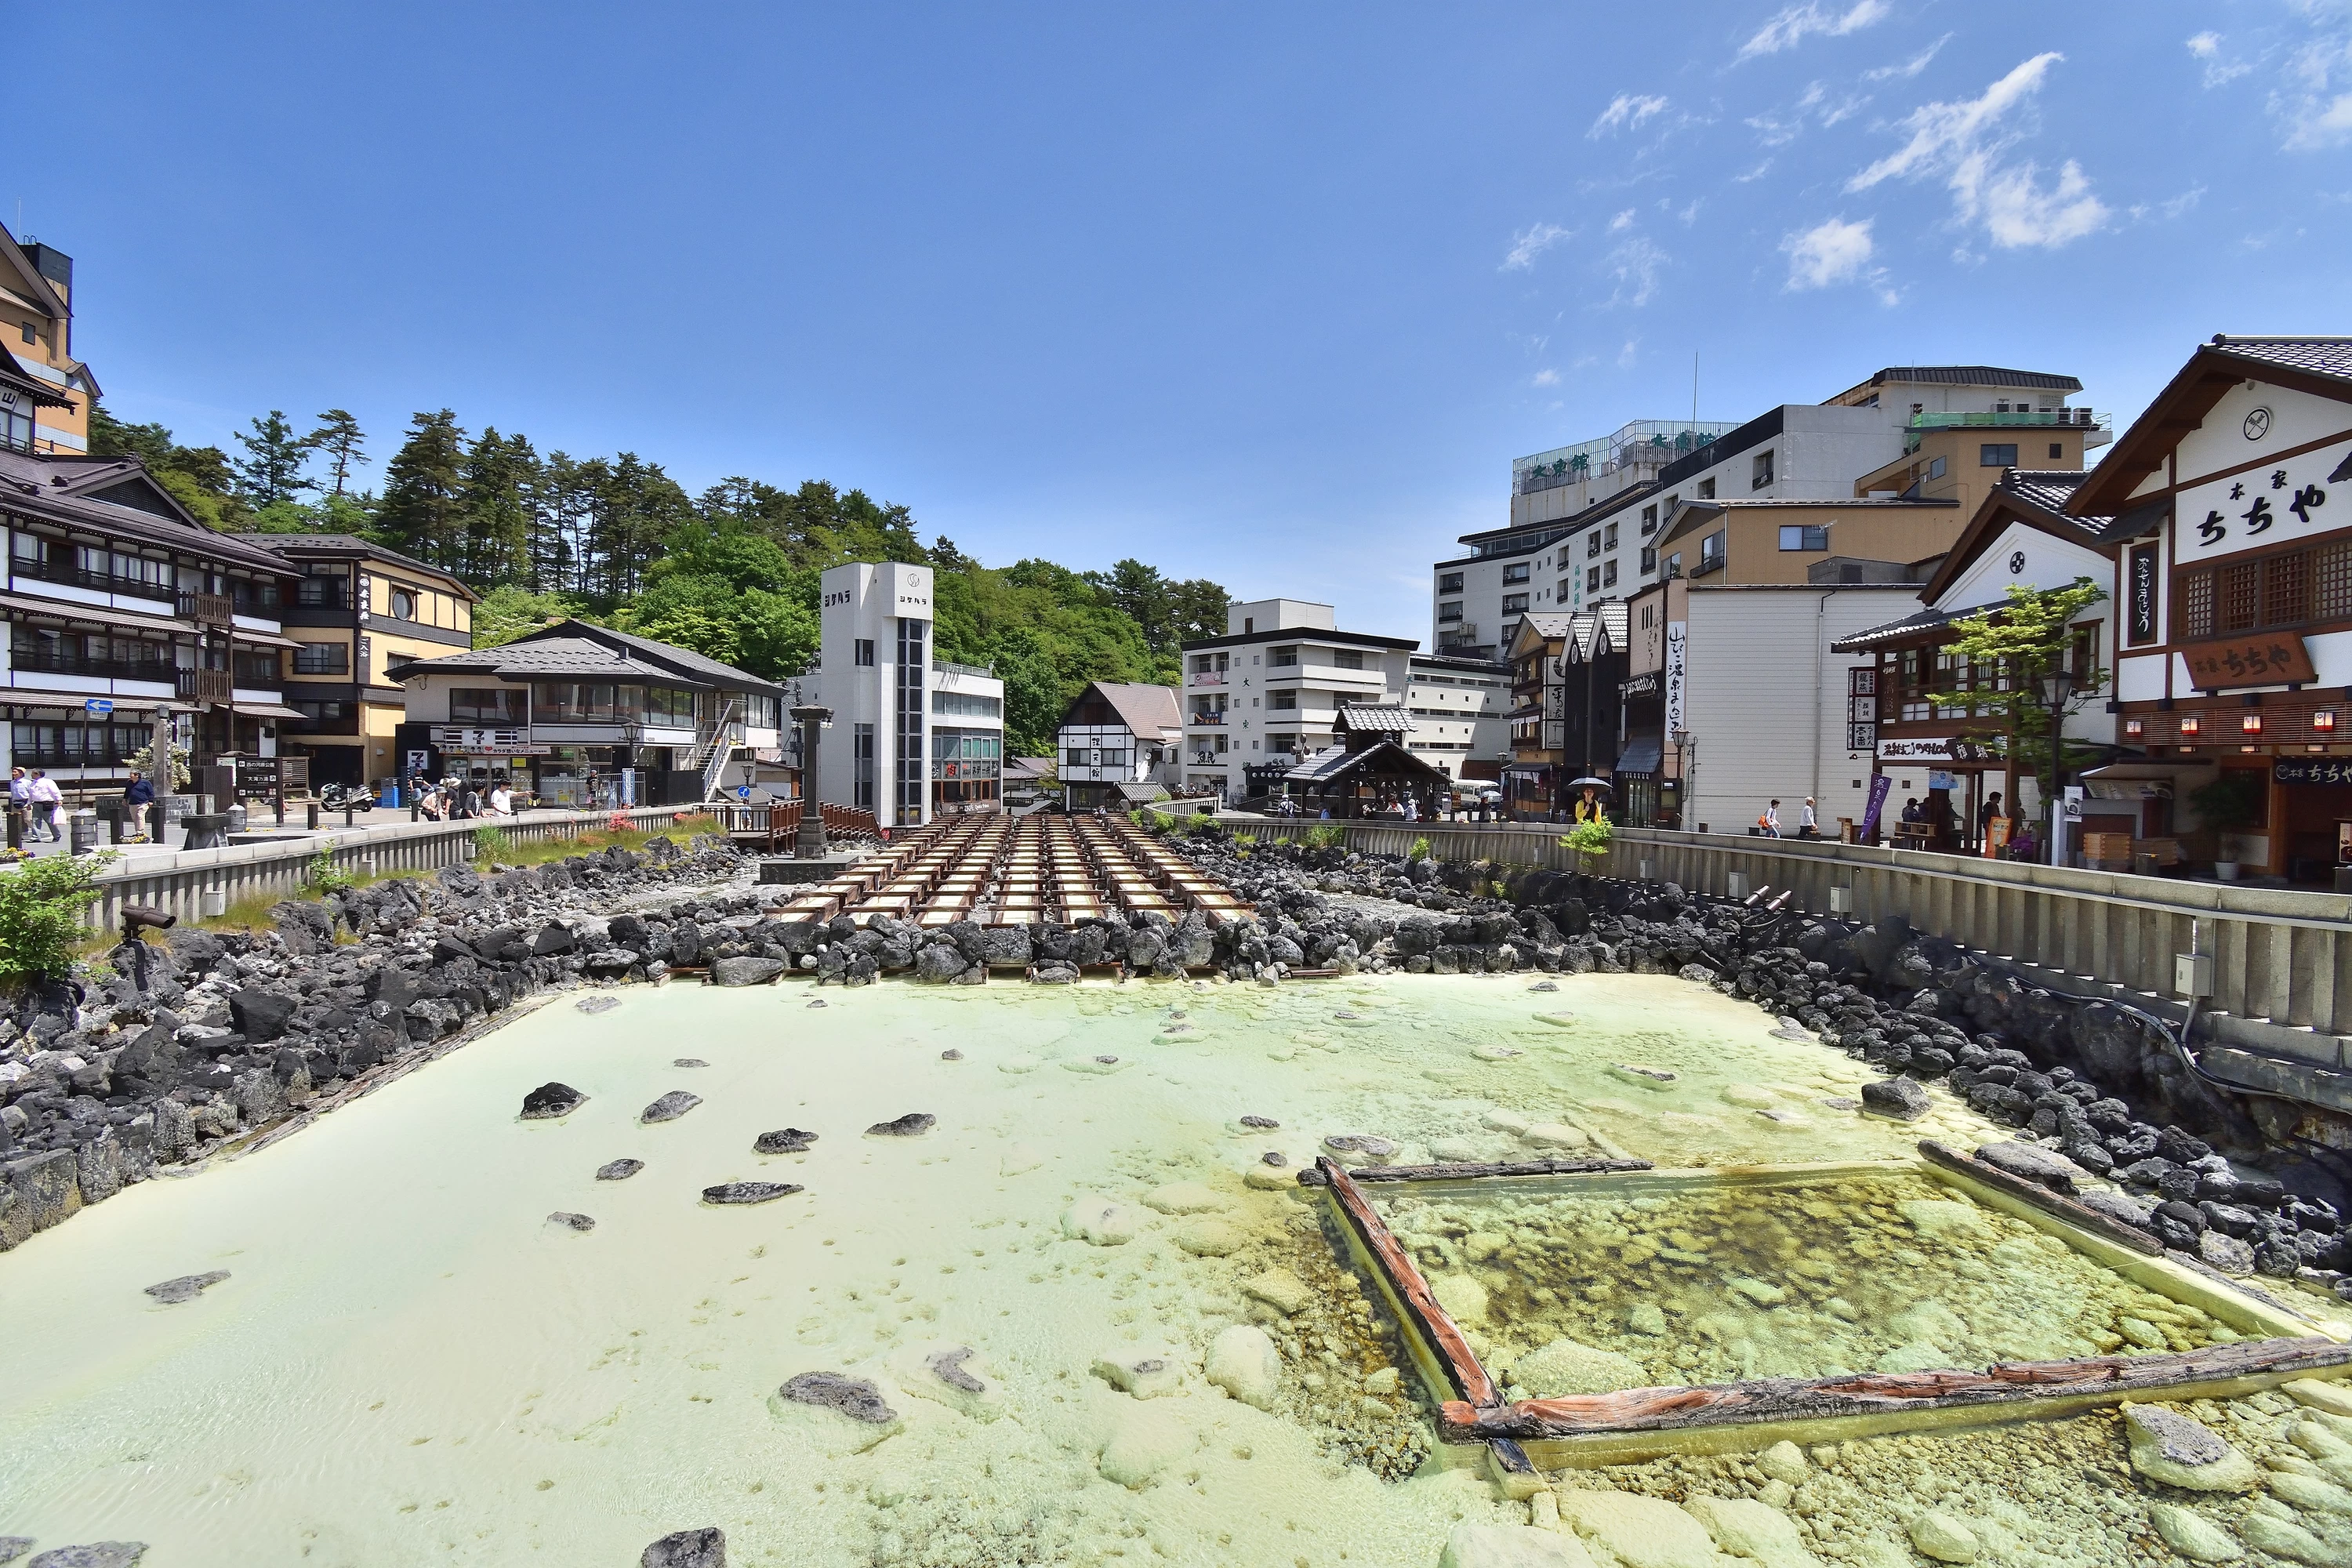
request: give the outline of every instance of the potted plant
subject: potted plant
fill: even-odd
[[[1577,824],[1557,840],[1560,846],[1576,853],[1580,871],[1587,875],[1598,875],[1610,851],[1613,830],[1611,823],[1603,816]]]
[[[2264,780],[2252,771],[2224,769],[2212,781],[2189,793],[2189,801],[2203,825],[2217,834],[2215,874],[2220,880],[2239,880],[2242,866],[2234,857],[2233,839],[2261,820],[2266,792]]]

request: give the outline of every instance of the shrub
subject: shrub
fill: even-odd
[[[1612,826],[1604,817],[1596,819],[1577,824],[1557,840],[1559,845],[1582,856],[1597,856],[1609,852],[1612,837]]]
[[[472,837],[477,858],[495,858],[511,853],[512,842],[503,829],[488,824],[475,827]],[[625,830],[625,823],[613,831]]]
[[[354,878],[337,864],[333,857],[334,840],[325,841],[310,858],[303,874],[303,884],[315,895],[323,896],[350,889],[356,885]]]
[[[97,873],[117,858],[111,851],[84,857],[52,856],[22,863],[14,872],[0,873],[0,984],[14,987],[36,979],[64,974],[70,968],[72,945],[80,933],[79,910],[97,900]]]
[[[609,816],[605,830],[611,833],[625,833],[632,830],[635,825],[630,814],[616,810]]]
[[[1408,855],[1409,861],[1420,861],[1431,858],[1432,851],[1431,842],[1425,836],[1416,837],[1411,846]]]
[[[1307,847],[1319,849],[1340,847],[1345,841],[1345,829],[1336,822],[1310,827],[1304,836],[1304,841]]]

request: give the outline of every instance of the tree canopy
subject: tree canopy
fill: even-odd
[[[1035,557],[992,569],[939,537],[926,548],[908,508],[815,479],[787,489],[745,475],[730,476],[694,495],[635,452],[581,458],[488,426],[472,437],[450,409],[417,412],[383,469],[381,494],[354,489],[352,470],[364,459],[366,435],[349,412],[331,408],[302,436],[275,409],[236,437],[246,457],[179,446],[162,424],[128,425],[92,406],[91,451],[138,457],[196,517],[224,530],[355,532],[450,572],[483,596],[474,618],[477,647],[499,646],[553,620],[574,616],[680,645],[774,679],[800,673],[817,654],[819,581],[825,569],[853,561],[924,563],[935,569],[935,653],[949,661],[992,667],[1006,684],[1006,743],[1013,754],[1048,753],[1062,714],[1089,680],[1177,682],[1181,642],[1223,632],[1227,592],[1207,579],[1176,580],[1133,558],[1085,573]]]

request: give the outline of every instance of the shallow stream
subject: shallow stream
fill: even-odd
[[[1533,994],[1525,977],[1381,977],[1266,988],[1181,985],[862,990],[638,988],[593,1016],[564,998],[252,1155],[132,1188],[0,1259],[0,1534],[150,1542],[148,1565],[633,1563],[645,1542],[685,1526],[722,1525],[738,1565],[1135,1561],[1429,1567],[1457,1520],[1515,1517],[1475,1474],[1429,1465],[1427,1413],[1384,1328],[1286,1182],[1329,1134],[1378,1133],[1406,1161],[1622,1149],[1666,1165],[1895,1156],[1923,1136],[1979,1142],[1986,1128],[1950,1102],[1924,1125],[1864,1121],[1850,1102],[1866,1070],[1819,1044],[1775,1039],[1758,1010],[1669,977],[1584,975]],[[1203,1349],[1232,1323],[1263,1325],[1282,1353],[1278,1392],[1256,1409],[1203,1379]],[[813,1370],[873,1379],[891,1415],[877,1425],[777,1397],[783,1381]],[[737,1179],[799,1183],[807,1190],[752,1207],[704,1205],[703,1187]],[[523,1094],[556,1079],[591,1096],[564,1120],[518,1121]],[[1095,1363],[1158,1359],[1160,1397],[1120,1393]],[[229,1276],[192,1302],[160,1305],[145,1286],[213,1269]],[[804,1154],[755,1155],[758,1135],[790,1126],[819,1134]],[[643,1126],[639,1110],[674,1089],[702,1097],[677,1121]],[[918,1137],[866,1136],[864,1129],[913,1111],[939,1119]],[[962,1349],[976,1394],[930,1371],[933,1357]],[[598,1167],[625,1157],[646,1164],[628,1180],[597,1181]],[[1711,1369],[1738,1336],[1697,1334],[1708,1361]],[[1976,1331],[1951,1352],[2013,1347]]]

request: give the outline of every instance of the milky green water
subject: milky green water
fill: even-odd
[[[1381,1372],[1383,1335],[1335,1272],[1311,1212],[1292,1194],[1244,1184],[1268,1150],[1302,1163],[1329,1133],[1374,1132],[1402,1142],[1401,1159],[1537,1153],[1512,1126],[1558,1128],[1669,1164],[1894,1155],[1924,1133],[1966,1140],[1981,1130],[1966,1113],[1899,1128],[1824,1104],[1865,1077],[1838,1052],[1769,1037],[1760,1012],[1668,977],[1588,975],[1532,994],[1522,977],[1395,977],[1295,985],[830,990],[816,1009],[806,988],[633,990],[600,1016],[559,1000],[254,1155],[133,1188],[0,1259],[0,1534],[150,1542],[150,1565],[624,1563],[669,1530],[720,1524],[737,1564],[1134,1561],[1428,1566],[1456,1520],[1508,1517],[1476,1475],[1432,1466],[1402,1483],[1377,1479],[1369,1460],[1426,1447],[1426,1410]],[[1232,1323],[1261,1324],[1281,1346],[1280,1393],[1261,1411],[1203,1379],[1202,1350]],[[783,1379],[814,1369],[872,1377],[897,1417],[887,1433],[772,1398]],[[1089,1371],[1097,1357],[1158,1350],[1178,1369],[1174,1392],[1140,1401]],[[922,1370],[929,1352],[969,1346],[987,1394],[956,1404]],[[801,1182],[807,1191],[756,1208],[704,1206],[700,1188],[735,1178]],[[557,1078],[593,1096],[563,1121],[518,1121],[522,1094]],[[1288,1318],[1243,1288],[1274,1271],[1310,1282],[1317,1299]],[[191,1304],[158,1306],[142,1288],[212,1268],[232,1276]],[[753,1138],[790,1124],[822,1135],[806,1155],[757,1157]],[[681,1087],[705,1101],[677,1122],[639,1126],[641,1108]],[[940,1118],[923,1138],[866,1138],[861,1129],[912,1110]],[[1074,1206],[1132,1233],[1113,1246],[1068,1234]],[[647,1163],[634,1180],[599,1184],[594,1169],[624,1155]],[[558,1209],[595,1216],[587,1235],[547,1223]],[[1672,1083],[1611,1070],[1627,1061],[1677,1073]],[[1279,1131],[1241,1130],[1244,1113],[1278,1119]]]

